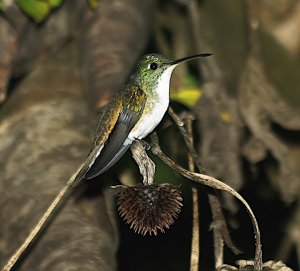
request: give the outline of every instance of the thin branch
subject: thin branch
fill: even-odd
[[[234,245],[229,234],[228,228],[223,214],[220,201],[216,191],[213,189],[208,189],[208,195],[209,203],[211,208],[213,220],[212,229],[213,227],[214,243],[215,265],[216,268],[223,264],[223,255],[224,253],[223,248],[224,242],[231,249],[234,254],[241,254],[240,250]],[[169,107],[168,112],[180,131],[183,137],[187,147],[190,155],[197,167],[199,173],[205,174],[205,170],[201,165],[200,159],[194,147],[193,143],[184,126],[184,124],[180,117],[177,115],[171,107]],[[185,117],[185,122],[192,121],[192,114],[188,114],[190,115]],[[189,129],[187,125],[187,130]],[[194,171],[193,169],[189,171]]]
[[[247,15],[249,35],[250,47],[251,51],[255,56],[259,57],[261,51],[259,39],[259,35],[260,21],[258,10],[258,2],[254,0],[245,0]]]
[[[191,249],[190,262],[190,271],[198,271],[199,269],[200,246],[200,242],[199,219],[198,195],[198,190],[194,187],[192,187],[192,191],[193,211],[193,221]]]
[[[169,105],[168,112],[170,116],[174,121],[182,135],[189,152],[193,159],[195,165],[200,173],[204,172],[204,169],[202,168],[200,159],[196,152],[190,139],[184,127],[184,124],[171,107]]]
[[[130,148],[132,153],[132,156],[137,164],[139,168],[140,173],[143,177],[143,184],[145,185],[149,185],[153,184],[154,180],[155,169],[156,167],[154,162],[150,159],[145,150],[143,143],[139,140],[135,140],[131,146]]]
[[[214,195],[210,193],[208,196],[209,202],[211,209],[212,213],[212,217],[213,223],[212,221],[211,227],[213,231],[214,252],[215,262],[215,268],[217,269],[218,267],[223,265],[224,261],[224,242],[223,231],[225,230],[228,236],[229,236],[227,228],[227,224],[225,222],[223,214],[221,209],[220,202],[218,198],[216,192]],[[225,228],[224,226],[225,223]]]
[[[193,211],[193,215],[192,236],[191,248],[190,263],[190,271],[198,271],[199,269],[200,246],[200,240],[199,221],[199,217],[198,196],[198,192],[196,188],[192,186],[192,193]],[[192,120],[191,116],[186,119],[187,133],[190,141],[192,145],[194,144],[193,133],[192,124]],[[189,169],[191,172],[195,172],[195,167],[193,158],[190,152],[188,154],[188,161]]]
[[[178,165],[171,159],[163,153],[159,145],[158,137],[155,132],[151,135],[152,145],[151,150],[153,154],[157,156],[166,164],[175,171],[181,175],[193,181],[213,188],[219,190],[225,191],[229,193],[238,199],[245,207],[250,217],[253,226],[255,237],[255,245],[254,268],[255,271],[262,271],[262,258],[261,241],[260,232],[257,221],[253,212],[249,205],[241,195],[231,187],[225,183],[222,182],[210,176],[198,173],[194,173],[189,171]]]
[[[19,259],[23,257],[29,248],[40,235],[43,229],[49,225],[53,220],[54,216],[56,215],[58,211],[66,202],[74,189],[74,180],[82,166],[82,164],[77,171],[76,171],[65,185],[60,191],[54,199],[50,205],[36,225],[32,230],[24,241],[14,254],[10,258],[5,265],[0,271],[10,271],[15,266]]]

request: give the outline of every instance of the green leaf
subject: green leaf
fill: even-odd
[[[60,6],[62,4],[63,0],[48,0],[49,6],[50,4],[51,9],[56,8]]]
[[[14,0],[17,4],[22,10],[25,13],[38,23],[41,22],[47,18],[52,9],[59,7],[62,4],[63,0]]]
[[[96,8],[100,1],[98,0],[87,0],[89,5],[92,9],[95,9]]]
[[[197,87],[187,87],[185,88],[181,88],[176,90],[172,90],[170,94],[170,98],[174,101],[179,102],[190,108],[194,106],[197,102],[199,99],[201,95],[201,90]]]
[[[21,8],[24,13],[25,13],[37,22],[41,22],[47,17],[50,12],[50,4],[44,1],[34,0],[16,0],[17,5]]]

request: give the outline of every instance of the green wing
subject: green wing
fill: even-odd
[[[107,170],[119,160],[129,147],[129,145],[125,146],[123,144],[127,138],[130,132],[142,115],[146,100],[146,95],[139,87],[133,87],[126,89],[127,93],[111,103],[103,114],[100,120],[94,145],[82,169],[78,175],[78,179],[91,179],[101,174]]]

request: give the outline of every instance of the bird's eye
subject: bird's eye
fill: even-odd
[[[149,69],[156,70],[158,68],[158,64],[154,62],[152,63],[151,63],[149,67],[151,68]]]

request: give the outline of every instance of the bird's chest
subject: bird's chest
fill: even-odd
[[[141,139],[145,137],[154,130],[155,127],[159,124],[163,117],[168,107],[169,103],[169,85],[172,71],[175,66],[166,70],[159,79],[157,83],[156,88],[152,90],[151,94],[147,94],[146,103],[142,115],[139,120],[133,128],[128,137],[125,143],[131,143],[135,139]]]
[[[158,99],[148,99],[146,102],[144,110],[142,115],[140,119],[129,134],[129,138],[133,140],[136,139],[141,139],[145,137],[151,132],[153,131],[156,126],[160,123],[168,107],[169,103],[169,97],[164,97],[160,96],[156,98]]]

